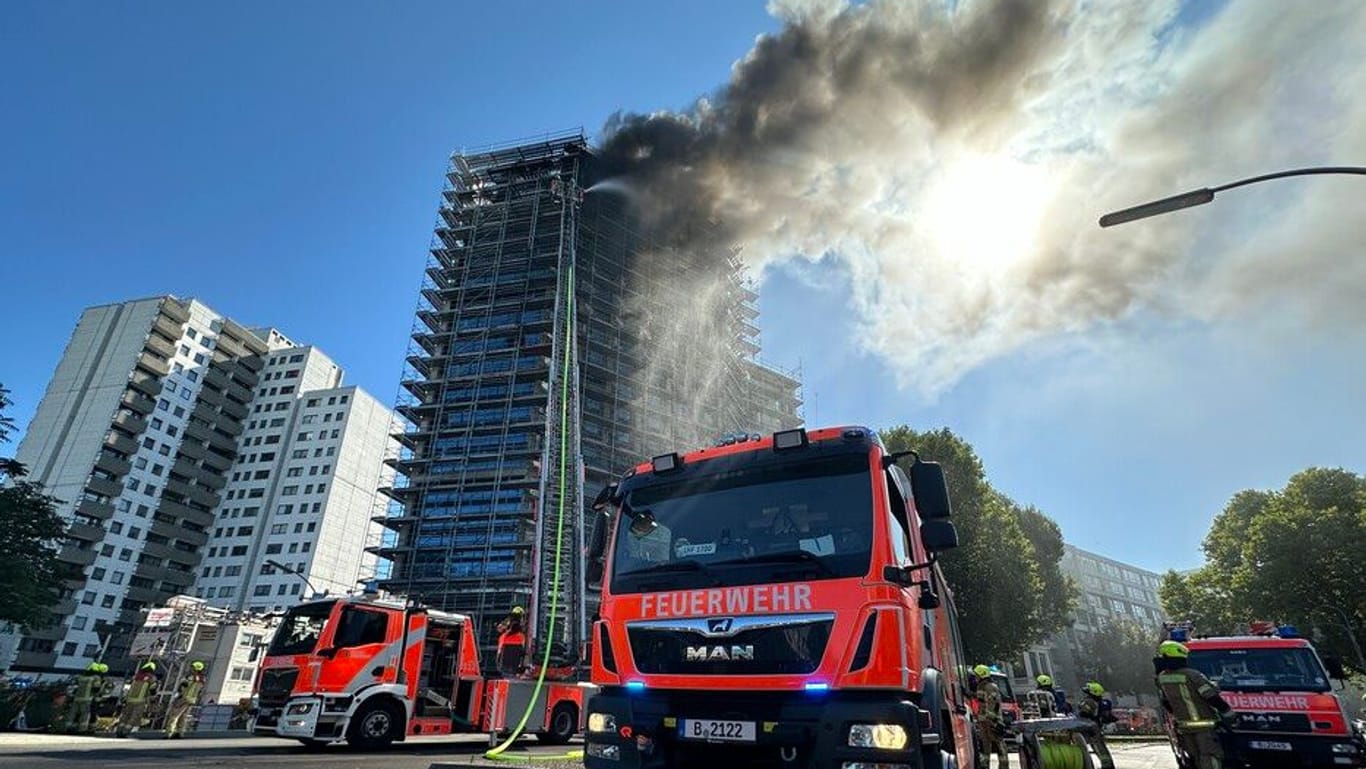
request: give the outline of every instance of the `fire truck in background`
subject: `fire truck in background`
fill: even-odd
[[[371,597],[350,596],[301,604],[287,611],[264,657],[257,678],[255,733],[295,739],[311,747],[341,740],[363,747],[376,747],[409,737],[469,732],[497,735],[514,726],[526,708],[534,708],[527,730],[552,745],[566,742],[579,731],[586,688],[570,681],[547,681],[533,703],[536,681],[523,678],[488,678],[481,672],[473,624],[468,617]]]
[[[1344,704],[1334,692],[1329,678],[1345,679],[1340,661],[1329,659],[1327,669],[1311,643],[1292,627],[1257,621],[1245,636],[1195,637],[1189,625],[1167,626],[1166,637],[1187,644],[1190,665],[1214,682],[1236,714],[1237,721],[1224,740],[1234,759],[1255,767],[1362,767],[1363,756],[1351,730]],[[1190,765],[1172,740],[1182,767]]]
[[[909,453],[889,454],[872,430],[858,426],[731,438],[723,445],[684,454],[665,454],[637,467],[597,497],[602,514],[589,547],[589,582],[601,585],[601,615],[593,627],[592,680],[602,688],[588,703],[585,762],[590,769],[674,766],[709,760],[722,767],[754,761],[797,767],[973,767],[975,759],[962,651],[952,596],[935,561],[936,554],[958,545],[942,469]],[[897,463],[912,458],[908,473]]]

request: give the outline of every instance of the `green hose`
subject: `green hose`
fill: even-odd
[[[568,450],[568,407],[570,351],[574,343],[575,324],[574,265],[571,260],[568,268],[566,283],[566,309],[567,313],[564,356],[560,371],[561,379],[560,450],[558,489],[559,496],[556,529],[556,547],[553,572],[553,594],[555,599],[551,601],[547,635],[543,645],[545,650],[540,671],[529,703],[516,727],[506,740],[483,755],[491,760],[530,762],[533,757],[522,755],[506,755],[505,751],[523,734],[531,713],[542,690],[549,664],[560,593],[561,577],[561,561],[565,500],[566,459]],[[559,758],[578,759],[583,757],[583,750],[573,750],[561,755],[539,756],[535,758]]]
[[[1085,753],[1082,747],[1070,741],[1064,742],[1045,738],[1039,740],[1039,752],[1041,763],[1041,769],[1084,769],[1085,763]]]

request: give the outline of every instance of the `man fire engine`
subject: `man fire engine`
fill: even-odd
[[[598,496],[601,516],[589,552],[589,583],[601,582],[601,616],[593,629],[592,676],[601,692],[589,700],[584,761],[592,769],[672,766],[713,759],[718,766],[739,766],[749,758],[780,761],[785,766],[973,767],[972,734],[956,615],[934,555],[958,545],[941,468],[910,453],[890,454],[870,429],[838,427],[732,438],[718,447],[654,457]],[[915,460],[906,473],[896,463],[905,456]]]
[[[567,681],[547,681],[534,703],[535,680],[512,678],[490,679],[481,673],[473,623],[466,617],[363,595],[300,604],[286,613],[263,659],[256,686],[258,705],[255,732],[296,739],[309,746],[342,740],[370,748],[410,737],[465,732],[501,733],[517,722],[526,708],[534,709],[528,730],[552,745],[566,742],[579,730],[585,687]]]
[[[1271,767],[1362,767],[1362,754],[1354,740],[1343,703],[1333,692],[1329,674],[1310,641],[1300,637],[1293,627],[1253,622],[1247,635],[1220,637],[1194,637],[1189,626],[1169,626],[1165,639],[1182,643],[1188,651],[1187,663],[1218,687],[1222,699],[1232,708],[1231,730],[1224,734],[1224,745],[1232,763]],[[1180,745],[1173,741],[1182,766],[1188,765]],[[1342,678],[1339,664],[1332,665],[1334,677]]]

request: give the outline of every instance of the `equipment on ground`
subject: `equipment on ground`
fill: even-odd
[[[867,427],[835,427],[818,430],[793,429],[689,452],[663,454],[639,465],[599,495],[594,507],[600,511],[588,550],[588,583],[601,585],[600,619],[592,626],[592,680],[602,688],[588,703],[585,762],[589,769],[630,769],[713,762],[719,767],[772,762],[791,767],[972,767],[974,755],[966,671],[952,596],[935,559],[957,544],[943,471],[910,452],[890,454]]]

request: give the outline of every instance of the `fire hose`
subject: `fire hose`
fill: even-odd
[[[503,742],[485,753],[485,758],[492,760],[530,762],[533,757],[524,755],[509,755],[505,753],[522,735],[543,688],[550,660],[559,601],[562,572],[561,554],[564,531],[569,416],[568,408],[570,352],[575,342],[576,304],[574,290],[574,265],[571,259],[566,275],[566,315],[563,358],[561,368],[560,449],[558,473],[558,505],[556,525],[556,545],[552,581],[552,593],[554,597],[550,602],[547,636],[544,641],[544,653],[540,669],[532,695],[517,725]],[[583,750],[573,750],[560,755],[537,755],[537,759],[557,758],[578,759],[583,758]]]

